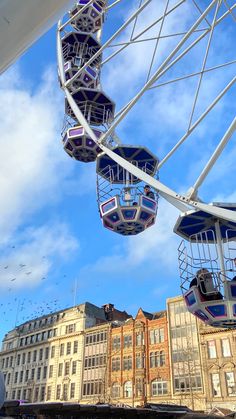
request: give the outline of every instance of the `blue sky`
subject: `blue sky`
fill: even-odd
[[[164,309],[166,298],[180,294],[177,258],[177,250],[180,240],[172,231],[179,212],[161,199],[156,225],[138,236],[127,238],[103,229],[98,213],[96,198],[96,181],[95,164],[84,164],[71,160],[63,150],[60,139],[64,108],[64,98],[57,81],[56,54],[56,35],[54,27],[45,35],[9,69],[0,77],[0,97],[2,108],[0,116],[2,160],[0,171],[0,202],[0,311],[1,319],[0,338],[17,324],[41,314],[87,301],[100,306],[111,301],[118,308],[135,315],[139,307],[151,312]],[[124,143],[146,145],[162,159],[185,132],[198,79],[194,77],[189,79],[151,90],[144,96],[118,128],[117,133]],[[161,181],[179,192],[185,192],[193,183],[235,115],[235,87],[220,102],[194,132],[186,143],[163,167],[160,172]],[[120,54],[102,70],[102,85],[104,90],[116,103],[118,109],[126,103],[139,89],[146,77],[155,44],[153,41],[134,45]],[[235,185],[235,167],[236,149],[234,136],[200,190],[200,197],[207,202],[216,201],[236,202]],[[236,33],[233,16],[229,15],[215,30],[207,62],[207,68],[236,59],[234,42]],[[235,64],[206,74],[203,79],[194,117],[194,122],[235,74]],[[161,82],[200,70],[206,48],[207,38],[167,74],[162,77]],[[178,9],[165,23],[163,35],[184,31],[199,14],[189,1]],[[124,0],[108,16],[104,26],[103,40],[107,39],[133,10],[138,1],[128,2]],[[175,37],[161,39],[153,68],[159,65],[180,38]],[[161,13],[166,3],[153,1],[141,20],[137,20],[137,32],[153,18],[153,13]],[[119,38],[120,43],[129,36],[132,28],[128,28]],[[160,26],[156,26],[146,34],[150,37],[158,32]],[[213,20],[214,9],[207,18]],[[227,10],[223,3],[221,13]],[[169,8],[176,2],[170,1]],[[206,3],[199,1],[200,6]]]

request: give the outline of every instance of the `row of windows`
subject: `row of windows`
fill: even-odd
[[[86,334],[85,345],[87,346],[89,345],[107,341],[107,332],[105,331],[99,331],[101,332],[89,333],[91,334]]]
[[[72,342],[67,342],[65,345],[64,343],[60,344],[60,356],[69,355],[73,352],[73,354],[78,353],[78,341],[74,341],[73,344],[73,348],[72,346]]]
[[[202,383],[200,373],[199,375],[197,374],[191,376],[188,374],[189,375],[179,377],[175,377],[174,382],[174,388],[175,392],[195,391],[198,391],[202,389]]]
[[[165,337],[164,332],[164,328],[157,328],[159,329],[154,329],[149,331],[149,343],[152,344],[156,344],[164,342]],[[117,335],[113,337],[112,342],[112,349],[115,350],[121,348],[121,336]],[[123,335],[123,346],[124,348],[131,347],[133,342],[132,335]],[[144,344],[144,337],[143,332],[136,332],[135,336],[135,340],[136,346],[139,346]]]
[[[25,346],[39,342],[46,340],[53,337],[57,336],[58,329],[56,327],[55,329],[51,329],[38,333],[28,336],[20,338],[20,342],[19,345],[20,347]]]
[[[43,361],[48,359],[50,354],[51,359],[55,357],[55,351],[56,347],[52,346],[51,348],[48,347],[37,350],[30,351],[26,353],[17,354],[16,361],[16,365],[18,366],[28,364],[34,362]],[[78,341],[73,341],[75,342],[67,342],[67,344],[61,344],[60,347],[60,356],[74,354],[78,353]],[[13,365],[13,356],[11,356],[2,359],[2,369],[6,368],[14,366]]]
[[[166,361],[166,357],[164,352],[162,351],[157,351],[155,352],[151,352],[149,356],[150,356],[150,368],[161,367],[165,365]],[[144,354],[138,353],[140,354],[136,354],[135,363],[136,370],[137,369],[144,368],[145,361]],[[123,370],[127,370],[132,369],[132,356],[124,356],[123,359]],[[113,358],[112,359],[112,371],[119,371],[121,368],[121,361],[120,357],[115,357]]]
[[[39,367],[36,369],[34,368],[30,370],[29,369],[20,371],[18,372],[17,370],[14,374],[14,378],[13,383],[16,384],[26,383],[30,380],[38,380],[45,379],[47,378],[48,368],[49,367],[45,366],[43,367]],[[7,376],[7,384],[11,383],[10,382],[10,373],[8,373]]]
[[[12,392],[12,399],[20,399],[27,400],[35,402],[42,401],[50,401],[52,398],[52,386],[43,386],[39,387],[35,387],[34,391],[32,391],[32,388],[20,389],[13,389]],[[56,399],[68,400],[68,396],[71,399],[75,398],[76,383],[70,383],[70,386],[69,384],[57,385],[56,392]]]
[[[103,382],[100,380],[96,380],[92,382],[85,382],[83,385],[83,396],[98,395],[102,395],[103,386]]]
[[[84,368],[87,369],[96,368],[98,367],[105,366],[107,361],[107,357],[103,355],[97,354],[98,355],[89,356],[85,357]]]
[[[194,361],[199,359],[199,353],[197,348],[192,348],[181,348],[177,350],[173,350],[172,355],[173,364],[174,363],[181,362],[185,362]]]
[[[221,354],[218,354],[217,352],[216,342],[215,340],[211,340],[207,342],[208,356],[210,358],[216,358],[221,355],[223,357],[229,357],[232,355],[231,350],[230,342],[228,338],[223,338],[225,339],[221,339]]]
[[[70,372],[72,375],[76,374],[77,365],[77,361],[72,361],[72,363],[69,361],[68,361],[64,363],[59,363],[58,368],[58,377],[70,375]]]
[[[14,373],[14,378],[13,383],[16,384],[26,383],[30,380],[39,380],[53,377],[54,367],[53,365],[50,365],[49,368],[46,366],[42,367],[38,367],[37,369],[34,368],[30,370],[28,369],[24,371],[23,370],[19,372],[18,371]],[[76,374],[77,368],[77,361],[72,361],[72,363],[69,362],[71,361],[68,361],[63,364],[64,363],[59,363],[58,368],[58,376],[62,376],[64,372],[65,377],[67,375],[73,374],[72,375]],[[5,377],[6,384],[9,385],[10,383],[11,377],[11,373],[9,373],[4,375]],[[48,373],[48,378],[47,376]]]
[[[228,396],[235,396],[236,394],[236,390],[235,373],[233,372],[225,372],[224,375],[227,391]],[[213,397],[221,397],[221,388],[222,380],[221,382],[219,373],[215,373],[211,374],[212,394]]]
[[[143,396],[145,393],[144,383],[143,379],[137,379],[135,383],[135,387],[133,390],[133,386],[131,381],[129,381],[125,382],[123,386],[120,386],[119,383],[113,383],[111,390],[111,394],[113,398],[118,398],[120,397],[129,398],[133,397],[133,391],[135,392],[135,396]],[[154,396],[159,396],[167,394],[168,392],[167,382],[165,381],[161,381],[156,379],[152,381],[150,385],[151,395]]]

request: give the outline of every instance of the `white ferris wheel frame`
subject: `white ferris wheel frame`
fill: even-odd
[[[73,82],[91,62],[99,56],[112,42],[145,8],[152,0],[146,0],[126,21],[77,72],[70,80],[66,81],[65,77],[61,39],[61,33],[70,22],[80,15],[94,0],[90,0],[87,4],[80,9],[75,15],[64,23],[60,20],[58,23],[57,34],[57,46],[58,68],[61,85],[70,106],[73,112],[87,133],[92,139],[104,152],[118,164],[142,181],[149,184],[153,188],[158,191],[161,196],[183,213],[193,208],[204,211],[213,215],[218,218],[222,218],[231,221],[236,222],[236,212],[209,204],[204,203],[198,199],[197,194],[199,186],[201,185],[212,168],[236,129],[236,116],[233,120],[204,168],[192,187],[188,190],[186,194],[179,194],[160,182],[136,167],[134,165],[118,155],[105,145],[105,140],[112,134],[118,125],[147,90],[157,87],[154,83],[204,37],[209,33],[209,39],[206,52],[204,59],[202,71],[198,73],[194,73],[186,77],[190,77],[197,74],[204,74],[206,59],[212,34],[214,29],[224,18],[230,14],[234,19],[233,11],[236,7],[236,3],[230,8],[226,2],[227,11],[217,19],[217,13],[220,6],[224,0],[213,0],[206,8],[188,31],[184,33],[181,40],[133,99],[116,114],[113,122],[102,136],[98,139],[71,95],[69,88]],[[173,148],[160,162],[158,168],[162,167],[169,158],[189,136],[193,131],[224,95],[233,85],[236,80],[235,76],[222,91],[218,95],[192,126],[192,113],[188,130]],[[187,0],[181,0],[168,11],[166,10],[164,14],[131,41],[121,44],[121,48],[103,61],[103,65],[131,43],[135,41],[155,24],[163,19],[169,13],[184,3]],[[191,35],[197,31],[202,32],[199,37],[195,40],[175,58],[174,57]],[[216,7],[212,25],[208,22],[207,17],[208,13],[215,5]],[[205,30],[201,29],[197,29],[199,25],[204,19],[209,25]],[[116,0],[110,6],[106,6],[108,10],[122,0]],[[206,70],[207,71],[233,63],[231,62]],[[101,34],[100,32],[97,37],[100,38]]]

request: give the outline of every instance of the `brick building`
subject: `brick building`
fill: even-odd
[[[110,390],[110,400],[114,403],[122,403],[134,406],[142,404],[147,401],[161,401],[166,402],[170,396],[170,376],[168,346],[168,340],[167,317],[165,311],[152,314],[144,311],[140,308],[135,318],[129,319],[121,326],[111,328],[110,338],[109,359],[109,369],[108,386]]]

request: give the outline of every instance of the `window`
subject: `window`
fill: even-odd
[[[120,336],[114,336],[112,340],[112,349],[115,350],[119,349],[121,345],[121,341]]]
[[[167,394],[167,382],[163,381],[155,380],[151,382],[151,392],[152,396],[156,396],[163,395]]]
[[[215,373],[211,375],[212,381],[212,393],[213,397],[219,397],[221,396],[221,392],[220,381],[219,374],[217,373]]]
[[[41,388],[40,397],[40,401],[44,401],[45,395],[45,386],[42,386]]]
[[[136,385],[136,396],[143,396],[144,392],[143,380],[142,378],[138,378],[135,383]]]
[[[112,358],[112,371],[119,371],[120,369],[120,358],[118,357],[114,358]]]
[[[127,381],[126,383],[125,381],[124,388],[124,396],[125,398],[129,398],[132,397],[132,383],[131,381]]]
[[[47,401],[51,400],[52,387],[50,386],[48,386],[47,389]]]
[[[164,342],[164,328],[162,328],[158,329],[150,330],[150,336],[149,334],[150,340],[150,344],[155,344]]]
[[[159,367],[164,366],[165,364],[165,353],[162,351],[157,351],[155,352],[151,352],[150,355],[150,368]]]
[[[21,399],[21,389],[18,389],[17,392],[17,399]]]
[[[70,367],[70,362],[69,361],[65,363],[64,375],[67,376],[65,375],[69,375]]]
[[[64,354],[64,346],[65,346],[63,342],[60,346],[60,356],[63,356]]]
[[[24,371],[20,371],[19,382],[20,383],[24,382],[23,381],[23,379]]]
[[[4,368],[5,364],[5,358],[3,358],[2,361],[2,370]],[[18,365],[18,364],[17,363],[17,365]]]
[[[75,332],[76,326],[76,324],[69,324],[71,325],[67,325],[66,328],[66,334]]]
[[[78,341],[74,341],[73,353],[76,354],[74,353],[78,353]]]
[[[139,369],[144,368],[144,364],[143,360],[144,362],[143,354],[139,353],[137,353],[136,356],[136,369]]]
[[[85,357],[84,364],[84,368],[87,369],[96,368],[99,366],[104,366],[106,363],[106,356],[105,356],[101,354],[95,354],[97,355],[87,356]]]
[[[40,362],[43,358],[43,349],[42,347],[39,351],[39,360]]]
[[[46,347],[45,350],[45,359],[47,360],[49,357],[49,347]]]
[[[52,378],[53,376],[53,369],[54,369],[53,365],[50,365],[49,368],[49,378]]]
[[[37,402],[39,397],[39,387],[37,387],[35,388],[34,397],[34,401]]]
[[[31,361],[31,352],[28,352],[27,357],[27,363],[30,363]]]
[[[26,355],[24,352],[22,355],[22,365],[26,363],[25,362]]]
[[[216,341],[212,340],[207,342],[208,348],[208,357],[211,358],[216,358],[216,347],[215,342]]]
[[[41,368],[40,366],[37,370],[37,380],[40,380],[41,376]]]
[[[17,356],[17,366],[21,365],[20,364],[21,355],[19,353]]]
[[[136,346],[141,346],[143,343],[143,332],[136,332]]]
[[[27,396],[26,398],[27,390],[28,389],[24,389],[23,392],[23,400],[26,400]]]
[[[179,376],[181,377],[176,377],[174,380],[174,386],[175,392],[193,391],[197,391],[202,389],[202,383],[200,374],[196,374],[191,376],[188,374],[184,375]]]
[[[16,396],[16,392],[15,388],[12,392],[12,399],[14,400]]]
[[[15,385],[17,383],[18,379],[18,372],[15,372],[14,381]]]
[[[30,338],[30,344],[33,344],[35,341],[35,335],[31,335]]]
[[[62,399],[65,401],[69,400],[68,399],[68,384],[63,384],[63,390]]]
[[[76,398],[75,397],[75,383],[71,383],[70,390],[70,399]]]
[[[10,383],[11,374],[9,373],[8,372],[7,379],[7,385],[11,384]]]
[[[222,354],[223,357],[230,357],[231,355],[230,343],[228,338],[226,338],[221,340]]]
[[[71,354],[71,342],[67,342],[66,352],[66,356],[67,355]]]
[[[63,363],[59,363],[58,370],[58,376],[62,376],[63,367]]]
[[[83,386],[83,394],[84,396],[95,395],[101,395],[102,393],[102,382],[98,380],[96,380],[89,382],[85,382]]]
[[[234,372],[226,372],[225,375],[227,390],[228,395],[231,396],[235,396],[236,392],[235,379]]]
[[[120,385],[117,383],[113,383],[112,385],[111,394],[112,398],[119,398],[120,396]]]
[[[87,346],[93,344],[95,344],[101,342],[105,342],[107,339],[107,335],[106,331],[100,331],[102,332],[92,333],[86,335],[85,344]]]
[[[43,369],[43,379],[46,379],[47,377],[47,366],[44,366]]]
[[[124,348],[126,348],[132,346],[132,336],[130,335],[125,335],[124,338]]]
[[[128,370],[132,369],[132,358],[131,356],[127,356],[123,358],[123,368],[124,370]]]
[[[76,374],[77,361],[76,363],[76,361],[72,361],[72,375]]]
[[[52,346],[51,349],[51,358],[54,358],[55,354],[55,346]]]
[[[12,367],[13,365],[13,356],[11,356],[10,359],[9,367]]]
[[[60,399],[61,387],[60,383],[58,386],[57,384],[56,391],[56,398],[57,400]]]
[[[33,368],[31,371],[31,379],[34,380],[35,373],[35,369]]]
[[[37,360],[37,350],[34,350],[33,353],[33,362],[36,362]]]
[[[29,378],[29,370],[26,370],[25,373],[25,382],[27,382]]]

